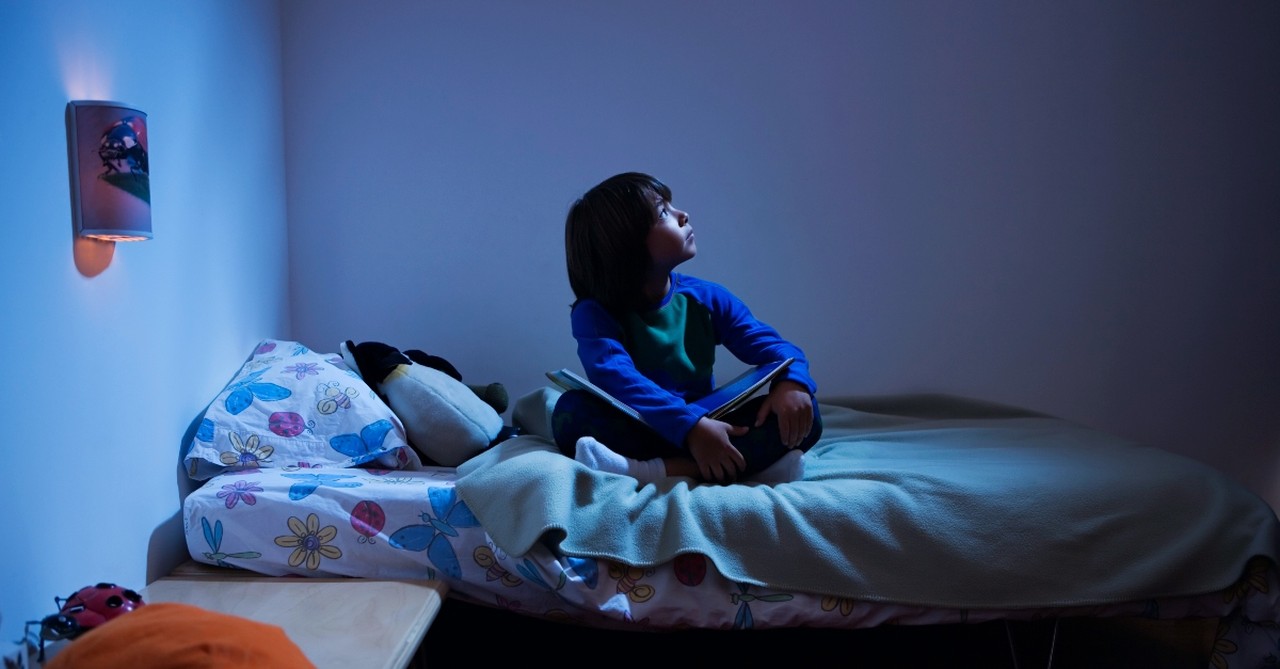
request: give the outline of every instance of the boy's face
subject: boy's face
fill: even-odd
[[[696,256],[696,245],[688,214],[672,206],[670,202],[654,195],[655,221],[647,235],[647,246],[654,269],[665,272]]]

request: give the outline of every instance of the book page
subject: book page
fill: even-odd
[[[752,398],[755,394],[780,375],[787,369],[794,359],[788,359],[751,368],[718,388],[706,396],[692,403],[708,411],[707,416],[714,419],[719,419]]]
[[[744,403],[785,371],[795,359],[787,359],[750,368],[702,398],[689,403],[707,412],[706,416],[717,420]],[[603,400],[634,419],[644,422],[638,411],[609,394],[580,375],[566,368],[545,372],[548,378],[565,390],[584,390]]]
[[[586,379],[566,368],[547,372],[547,377],[562,388],[566,390],[583,390],[589,392],[637,420],[644,422],[637,410],[617,399]]]

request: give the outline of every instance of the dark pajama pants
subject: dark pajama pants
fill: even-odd
[[[576,443],[582,436],[591,436],[615,452],[632,459],[646,460],[658,457],[692,457],[684,447],[673,444],[652,429],[585,391],[572,390],[564,393],[557,402],[552,412],[552,431],[559,451],[572,459]],[[770,414],[759,428],[754,427],[756,413],[766,397],[762,394],[720,419],[732,425],[744,425],[751,428],[746,435],[729,438],[747,462],[741,476],[750,476],[772,465],[789,450],[781,441],[776,415]],[[806,451],[816,443],[822,432],[822,424],[817,402],[813,399],[813,424],[810,432],[799,446],[799,450]]]

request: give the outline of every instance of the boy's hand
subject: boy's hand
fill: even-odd
[[[780,437],[783,444],[792,449],[798,447],[811,430],[813,422],[813,410],[811,397],[804,386],[794,381],[784,380],[774,385],[759,409],[756,419],[756,427],[761,426],[771,411],[777,415]]]
[[[692,428],[686,438],[686,445],[697,466],[703,480],[721,483],[734,482],[745,466],[745,460],[739,451],[731,443],[729,437],[745,435],[749,428],[745,426],[734,426],[721,421],[703,417]]]

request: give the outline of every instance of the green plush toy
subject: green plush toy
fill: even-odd
[[[415,350],[403,353],[389,345],[377,342],[355,343],[349,340],[340,345],[342,357],[386,403],[400,419],[409,441],[421,455],[438,465],[456,466],[485,450],[510,434],[499,413],[507,409],[508,398],[505,388],[497,383],[474,387],[463,383],[459,374],[446,360]]]

